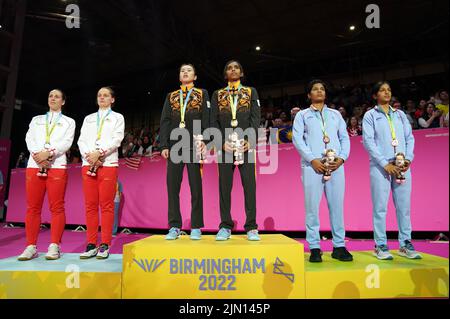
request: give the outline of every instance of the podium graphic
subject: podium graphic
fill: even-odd
[[[215,236],[205,234],[200,241],[191,241],[187,235],[173,241],[166,241],[163,236],[153,236],[125,245],[123,257],[122,298],[144,298],[205,299],[267,299],[305,298],[305,283],[303,245],[294,240],[282,235],[261,235],[261,241],[254,242],[248,241],[245,235],[233,235],[230,240],[223,242],[215,241]]]

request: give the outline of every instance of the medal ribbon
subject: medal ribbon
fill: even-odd
[[[111,112],[112,111],[110,108],[109,110],[105,116],[103,117],[101,121],[100,120],[100,111],[97,112],[97,140],[100,140],[105,120]]]
[[[320,122],[322,132],[324,137],[328,136],[326,132],[327,123],[327,117],[326,112],[322,112],[324,111],[323,109],[321,113],[320,111],[320,119],[318,115],[317,116],[318,111],[315,112],[315,116],[317,117]]]
[[[229,99],[232,115],[232,119],[233,121],[236,120],[237,106],[239,94],[236,94],[235,94],[233,98],[231,97],[230,90],[230,86],[228,86],[227,89]],[[240,83],[236,91],[239,93],[239,92],[242,87],[242,86]]]
[[[387,112],[385,112],[385,114],[389,124],[392,138],[393,141],[396,140],[396,135],[395,128],[393,122],[393,121],[390,116],[389,114],[390,110]]]
[[[181,108],[180,113],[181,119],[181,123],[184,123],[185,121],[185,115],[186,109],[189,99],[190,96],[192,92],[193,88],[191,88],[188,92],[186,98],[186,99],[184,102],[183,95],[183,91],[184,90],[180,89],[180,104]]]
[[[49,130],[49,123],[48,118],[49,112],[47,112],[46,115],[46,144],[50,144],[50,137],[54,130],[54,129],[59,121],[62,115],[62,112],[60,112],[56,120],[53,124],[51,128]]]

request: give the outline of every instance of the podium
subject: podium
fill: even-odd
[[[80,260],[79,254],[71,253],[63,253],[60,259],[49,261],[43,258],[44,253],[40,253],[39,258],[28,261],[18,261],[16,256],[0,260],[0,299],[121,299],[122,254],[113,254],[106,260],[91,259],[87,260]]]
[[[299,299],[305,298],[305,291],[304,248],[302,244],[283,235],[276,234],[272,235],[261,235],[261,241],[248,241],[245,235],[234,235],[227,241],[215,241],[215,235],[203,235],[201,241],[193,241],[187,236],[182,236],[178,239],[171,241],[165,240],[163,236],[153,236],[125,245],[123,252],[122,298],[189,299],[280,299],[292,298]]]
[[[421,253],[423,259],[409,259],[399,256],[397,250],[391,250],[395,260],[379,260],[374,257],[372,251],[364,251],[352,252],[355,261],[345,263],[332,259],[330,252],[325,252],[323,256],[323,263],[307,263],[305,268],[306,294],[308,299],[343,299],[388,298],[449,298],[449,266],[447,258]]]

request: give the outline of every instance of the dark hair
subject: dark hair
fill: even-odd
[[[428,113],[427,109],[430,104],[433,106],[433,111],[437,110],[436,109],[436,108],[435,104],[431,102],[427,102],[425,111],[423,113],[421,117],[426,121],[427,121],[431,118],[430,117]]]
[[[442,89],[438,91],[438,94],[439,98],[442,92],[447,92],[448,95],[448,91],[444,89]]]
[[[179,69],[179,72],[181,72],[182,67],[185,66],[191,66],[193,68],[195,76],[196,74],[196,70],[195,66],[191,63],[182,63]]]
[[[98,91],[100,91],[102,89],[107,89],[110,93],[113,98],[115,98],[116,94],[115,96],[115,92],[114,89],[110,86],[105,86],[101,87]],[[111,106],[114,106],[114,103],[112,103]]]
[[[65,102],[66,98],[66,94],[61,89],[57,88],[53,89],[49,92],[56,90],[60,92],[62,96],[62,98]]]
[[[227,62],[226,63],[223,71],[224,79],[227,80],[227,74],[226,72],[229,65],[234,62],[237,63],[241,71],[241,77],[243,77],[244,71],[244,70],[241,64],[238,60],[233,60],[235,59],[231,60],[230,60]]]
[[[391,87],[390,83],[386,81],[380,81],[378,82],[373,86],[372,91],[372,96],[377,94],[383,85],[386,84],[390,86],[388,87]]]
[[[311,93],[312,89],[315,84],[322,84],[325,90],[326,95],[328,92],[328,88],[326,83],[322,80],[318,79],[313,79],[315,80],[310,81],[307,86],[307,94]]]

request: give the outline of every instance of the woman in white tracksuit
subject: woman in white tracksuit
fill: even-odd
[[[72,145],[75,129],[75,120],[63,115],[61,110],[66,100],[65,95],[60,89],[50,91],[48,98],[49,111],[44,115],[35,116],[30,123],[26,136],[26,142],[30,155],[26,171],[26,195],[27,207],[25,225],[27,246],[23,253],[17,259],[21,261],[25,261],[38,257],[37,248],[37,242],[41,221],[41,214],[44,197],[47,191],[51,218],[51,242],[45,257],[49,260],[60,259],[60,244],[65,226],[65,204],[64,199],[67,182],[66,153]]]
[[[115,100],[115,93],[111,87],[103,87],[98,92],[97,97],[98,111],[85,117],[78,142],[79,149],[83,160],[82,173],[83,189],[85,201],[87,234],[87,248],[80,256],[81,260],[95,257],[99,259],[108,259],[111,244],[114,220],[114,202],[118,173],[118,150],[124,137],[124,119],[123,115],[112,110]],[[99,219],[99,206],[101,210],[101,244],[97,246]]]

